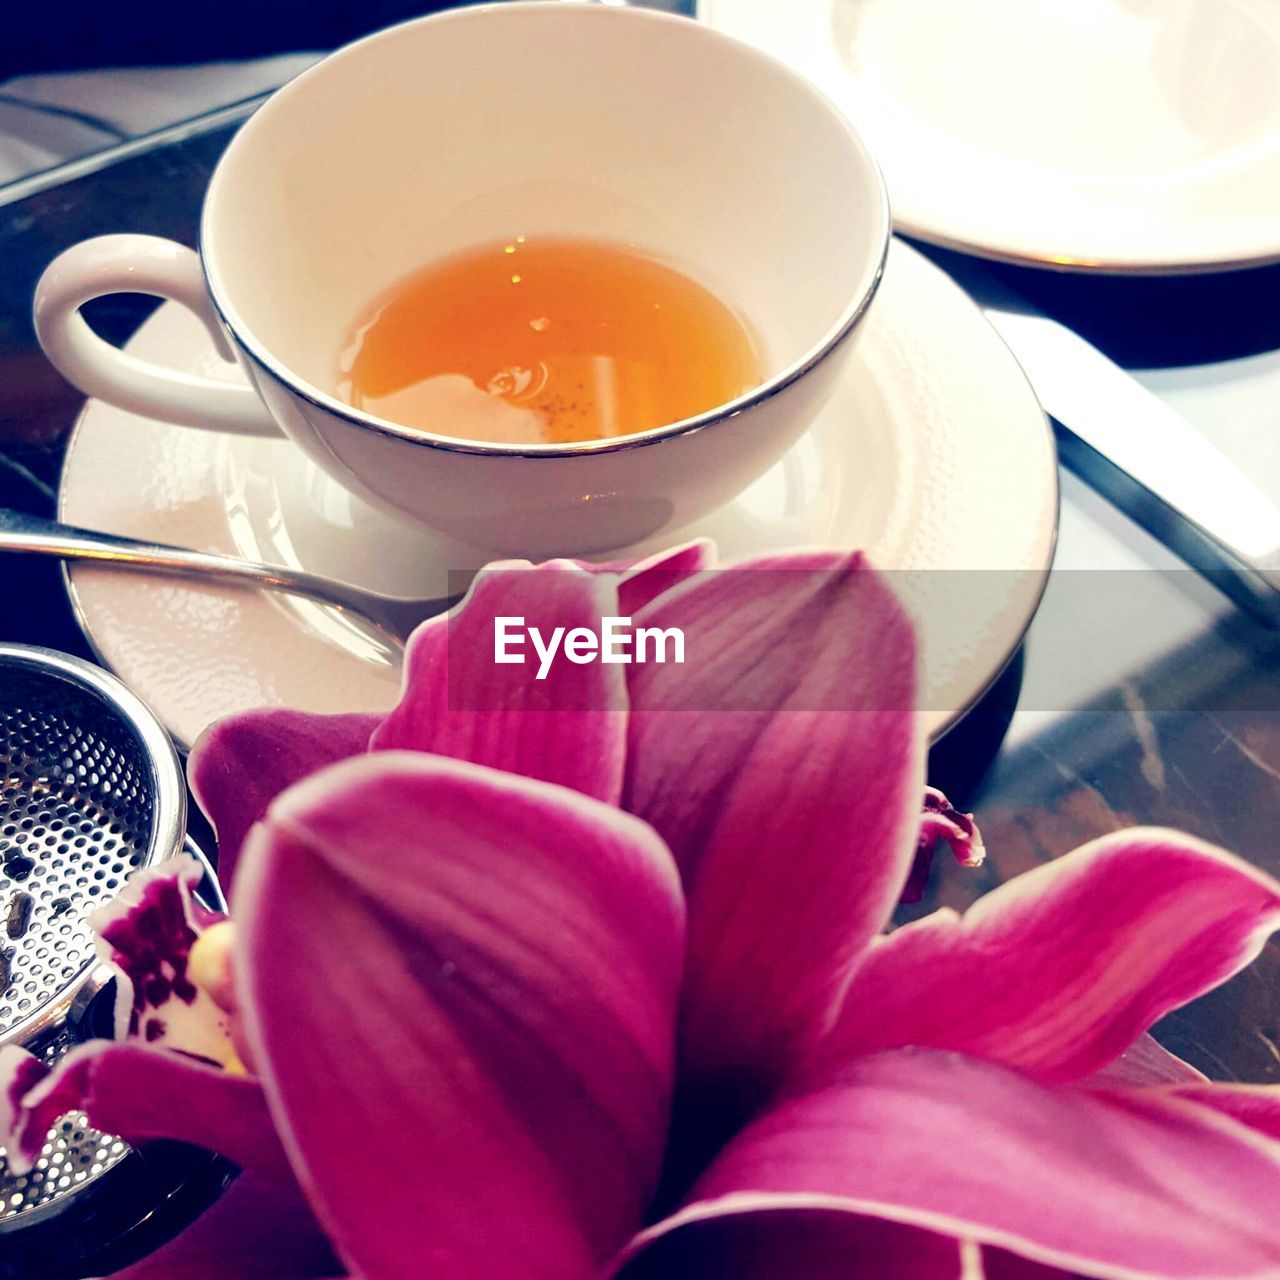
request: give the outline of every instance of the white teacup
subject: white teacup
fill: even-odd
[[[801,76],[745,44],[685,19],[646,10],[551,1],[457,9],[388,29],[334,53],[276,93],[235,136],[213,174],[200,226],[200,252],[144,235],[106,236],[71,247],[47,268],[34,302],[39,339],[54,365],[84,392],[143,415],[222,432],[287,435],[330,476],[368,502],[474,547],[535,556],[606,551],[676,528],[729,500],[772,464],[805,430],[831,391],[880,279],[890,222],[882,179],[865,145],[837,108]],[[767,378],[748,394],[697,417],[633,435],[574,444],[491,445],[408,428],[352,408],[335,396],[338,352],[357,316],[379,292],[430,261],[472,244],[539,232],[631,242],[679,266],[747,316],[763,345]],[[101,341],[77,312],[90,298],[121,291],[153,293],[189,306],[249,380],[241,387],[148,365]]]

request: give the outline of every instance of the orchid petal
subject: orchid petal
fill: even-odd
[[[651,1244],[615,1273],[621,1280],[810,1280],[849,1280],[861,1276],[911,1280],[966,1280],[960,1243],[955,1239],[874,1218],[819,1209],[784,1209],[718,1217],[656,1236]]]
[[[458,761],[413,753],[382,753],[332,768],[283,795],[249,843],[237,888],[237,986],[247,1035],[282,1136],[332,1239],[356,1272],[383,1280],[422,1276],[425,1265],[438,1280],[585,1278],[635,1230],[658,1177],[674,1067],[672,1037],[683,937],[683,903],[671,856],[650,829],[627,815],[572,792]]]
[[[260,709],[237,714],[215,723],[201,735],[190,752],[187,775],[196,800],[216,831],[218,845],[218,875],[224,890],[230,889],[245,836],[274,800],[289,785],[327,765],[367,751],[369,738],[382,718],[365,714],[320,715],[287,709]]]
[[[775,1108],[741,1132],[703,1176],[684,1209],[640,1238],[637,1248],[680,1227],[722,1216],[781,1208],[844,1209],[1008,1250],[1039,1263],[1109,1280],[1261,1280],[1280,1274],[1280,1238],[1275,1229],[1276,1204],[1280,1201],[1280,1147],[1196,1105],[1149,1090],[1110,1094],[1073,1087],[1050,1087],[1006,1067],[933,1051],[894,1051],[859,1059]]]
[[[803,1043],[823,1027],[858,956],[894,908],[913,858],[923,784],[923,741],[913,714],[914,644],[910,623],[885,584],[857,555],[813,552],[758,560],[701,577],[669,592],[637,615],[636,625],[683,628],[689,660],[682,666],[637,665],[629,668],[632,705],[625,807],[652,823],[677,855],[690,905],[690,950],[682,1027],[686,1066],[718,1092],[725,1079],[763,1091],[783,1074]]]
[[[49,1132],[63,1115],[84,1112],[94,1128],[135,1143],[155,1139],[172,1139],[203,1147],[286,1186],[294,1181],[275,1132],[258,1082],[163,1049],[105,1041],[92,1041],[72,1049],[52,1070],[19,1048],[0,1049],[0,1144],[6,1147],[11,1168],[17,1173],[27,1172],[41,1152]]]
[[[1175,1085],[1169,1092],[1172,1096],[1210,1108],[1243,1124],[1263,1135],[1280,1142],[1280,1086],[1209,1083],[1204,1082]]]
[[[1119,1057],[1081,1082],[1090,1086],[1121,1088],[1184,1083],[1203,1083],[1206,1079],[1202,1073],[1160,1045],[1150,1034],[1142,1036]]]
[[[112,1274],[112,1280],[340,1280],[341,1267],[297,1189],[282,1186],[247,1173],[237,1178],[214,1205],[183,1233],[138,1262]]]
[[[1072,1274],[1055,1267],[1046,1266],[998,1249],[982,1250],[980,1280],[1073,1280]]]
[[[716,547],[709,539],[701,538],[651,556],[637,562],[624,572],[619,584],[619,601],[624,615],[633,617],[660,596],[692,577],[714,567],[717,561]]]
[[[700,538],[634,562],[618,562],[584,566],[595,571],[616,571],[620,573],[618,589],[620,612],[623,616],[633,617],[662,594],[685,582],[689,578],[713,567],[717,559],[715,545],[708,539]]]
[[[58,1118],[55,1114],[36,1134],[27,1118],[26,1100],[31,1091],[42,1085],[51,1072],[49,1066],[30,1052],[15,1045],[0,1046],[0,1151],[4,1151],[10,1168],[19,1174],[29,1171],[49,1129]]]
[[[496,619],[516,618],[548,635],[556,628],[584,627],[598,633],[602,618],[619,615],[617,579],[613,575],[587,573],[568,561],[552,561],[537,567],[515,562],[496,562],[480,572],[461,607],[418,627],[407,650],[403,699],[371,737],[373,750],[409,749],[466,760],[572,788],[614,804],[621,794],[627,699],[623,668],[616,664],[574,665],[561,656],[540,680],[538,659],[526,642],[524,663],[497,664],[495,651]]]
[[[1018,1067],[1048,1081],[1080,1081],[1120,1055],[1158,1019],[1226,980],[1257,956],[1267,936],[1280,925],[1280,884],[1238,859],[1201,841],[1167,830],[1134,828],[1097,840],[1072,854],[1011,880],[979,900],[963,917],[945,910],[899,930],[875,943],[849,988],[838,1025],[821,1052],[829,1062],[881,1048],[912,1045],[955,1050]]]
[[[236,1060],[225,1015],[209,996],[195,985],[188,971],[191,950],[206,927],[223,918],[200,905],[193,893],[205,876],[202,866],[189,855],[179,855],[152,869],[134,873],[118,896],[88,918],[96,934],[96,952],[115,972],[114,1033],[117,1039],[135,1038],[225,1067]]]

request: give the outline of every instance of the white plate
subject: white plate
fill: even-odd
[[[864,548],[880,567],[906,571],[895,579],[921,627],[929,727],[937,733],[971,705],[1011,657],[1038,602],[1052,556],[1057,514],[1057,463],[1047,423],[1018,365],[963,292],[915,251],[895,241],[884,282],[846,376],[822,417],[787,457],[731,505],[664,543],[701,533],[716,539],[725,561],[768,549],[815,544]],[[83,412],[68,448],[60,498],[60,518],[72,524],[182,545],[291,563],[411,594],[444,594],[448,569],[478,564],[475,554],[437,544],[364,508],[327,480],[290,443],[220,436],[155,422],[91,400]],[[222,586],[205,586],[80,564],[69,573],[72,599],[87,635],[103,660],[152,706],[181,743],[188,744],[215,718],[252,705],[289,705],[322,712],[387,709],[397,696],[398,675],[377,643],[324,607]],[[221,367],[197,321],[168,303],[141,328],[128,347],[142,358],[213,375]]]
[[[1016,262],[1127,273],[1201,271],[1280,260],[1280,0],[827,0],[699,0],[699,17],[794,64],[842,104],[867,138],[885,171],[897,228],[928,240]]]

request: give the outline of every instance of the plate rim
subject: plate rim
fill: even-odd
[[[1011,248],[981,236],[974,238],[953,235],[926,221],[902,213],[890,189],[890,209],[894,233],[925,243],[998,263],[1068,275],[1126,278],[1181,278],[1251,270],[1280,263],[1280,234],[1266,247],[1228,256],[1188,255],[1136,260],[1105,253],[1087,257],[1056,255],[1049,249]],[[710,14],[717,5],[733,4],[733,0],[693,0],[693,18],[736,39],[750,43],[743,35],[713,21]],[[826,93],[839,108],[846,109],[837,96],[821,84],[816,84],[820,92]],[[874,156],[880,150],[874,138],[866,139]],[[861,133],[862,125],[855,119],[853,124]],[[806,75],[804,68],[794,68]]]
[[[1160,278],[1173,279],[1248,271],[1280,263],[1280,238],[1274,248],[1255,256],[1248,257],[1179,259],[1160,262],[1125,262],[1115,258],[1077,259],[1067,260],[949,236],[901,216],[895,212],[893,216],[894,234],[940,248],[993,262],[1065,275],[1125,278]]]

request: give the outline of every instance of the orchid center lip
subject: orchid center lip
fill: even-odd
[[[188,976],[193,984],[208,995],[219,1009],[226,1013],[234,1012],[235,1002],[231,971],[231,961],[235,940],[235,924],[229,919],[218,921],[206,928],[194,941],[188,957]]]

